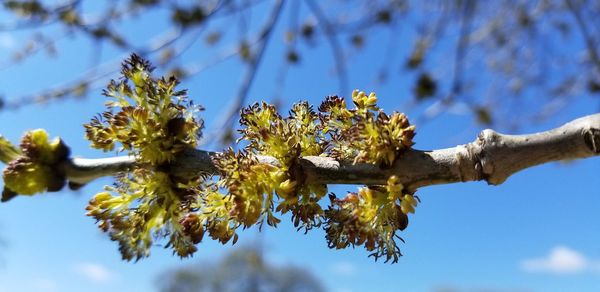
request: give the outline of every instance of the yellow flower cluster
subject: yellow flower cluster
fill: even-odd
[[[401,113],[386,114],[377,105],[377,96],[356,90],[352,94],[353,108],[347,108],[345,99],[335,96],[327,97],[316,112],[307,102],[295,103],[286,118],[279,114],[273,105],[257,103],[241,110],[240,151],[229,149],[212,159],[217,171],[216,177],[177,177],[170,171],[172,162],[185,150],[196,146],[204,122],[194,116],[202,108],[193,105],[184,91],[175,90],[178,82],[175,78],[153,78],[150,63],[134,54],[122,65],[122,78],[118,81],[111,81],[104,93],[110,100],[105,111],[84,126],[92,147],[106,151],[118,149],[136,157],[138,161],[135,168],[116,177],[116,183],[93,197],[87,207],[87,215],[96,218],[99,227],[118,243],[123,259],[138,260],[149,255],[151,246],[156,238],[168,238],[167,246],[182,258],[193,254],[205,235],[224,244],[238,239],[236,229],[262,225],[276,226],[281,220],[275,215],[290,213],[293,225],[306,231],[321,226],[325,229],[328,245],[333,248],[362,245],[376,258],[385,257],[386,261],[396,262],[401,253],[395,240],[403,240],[395,233],[408,227],[408,213],[414,213],[418,198],[406,191],[394,175],[384,185],[369,185],[341,199],[330,193],[329,207],[324,208],[321,201],[327,193],[327,185],[308,182],[299,165],[299,159],[308,156],[325,156],[356,163],[371,163],[383,168],[390,167],[402,153],[412,146],[415,129]],[[36,130],[26,134],[18,150],[0,136],[0,161],[8,163],[3,175],[5,186],[2,199],[6,200],[17,193],[28,195],[40,192],[60,190],[66,179],[58,165],[68,157],[69,151],[59,138],[49,143],[46,131]],[[263,156],[277,158],[278,164],[262,163]]]
[[[404,192],[396,177],[391,177],[387,185],[363,187],[357,194],[351,193],[344,199],[337,199],[334,195],[330,195],[331,204],[327,210],[323,210],[319,202],[327,192],[327,186],[306,183],[298,174],[296,168],[297,160],[304,156],[331,156],[344,160],[351,160],[355,163],[371,163],[386,167],[391,165],[399,155],[413,145],[414,129],[403,114],[393,113],[390,117],[376,106],[377,98],[374,93],[368,94],[354,90],[352,97],[355,108],[348,110],[344,99],[335,96],[329,97],[320,105],[318,114],[305,102],[295,104],[287,117],[282,117],[273,106],[265,103],[253,105],[242,110],[240,140],[246,143],[245,148],[237,154],[230,150],[214,160],[221,171],[219,186],[225,188],[231,197],[227,203],[218,205],[225,208],[229,205],[229,227],[234,229],[241,225],[247,227],[258,222],[262,223],[261,215],[267,218],[268,225],[274,225],[280,221],[273,214],[273,207],[282,214],[291,212],[294,225],[309,230],[324,223],[330,247],[343,248],[349,245],[364,245],[377,258],[384,256],[389,260],[397,261],[400,253],[395,241],[397,230],[403,230],[408,224],[407,213],[413,213],[417,202],[413,195]],[[262,164],[256,159],[261,155],[276,157],[281,166]]]
[[[243,127],[240,131],[242,135],[240,139],[248,142],[244,150],[245,156],[254,157],[261,155],[271,156],[277,158],[281,165],[271,172],[272,177],[267,198],[267,207],[262,212],[267,215],[267,221],[271,226],[280,221],[272,215],[271,209],[275,204],[271,193],[275,192],[278,200],[275,210],[284,214],[290,211],[295,227],[301,226],[307,230],[320,225],[323,211],[318,203],[327,192],[327,185],[299,183],[293,168],[297,159],[303,156],[311,156],[323,154],[327,147],[327,143],[323,136],[319,117],[307,102],[302,102],[293,105],[288,117],[284,118],[276,112],[275,107],[266,103],[256,104],[242,110],[240,123]],[[252,181],[243,181],[244,184],[252,184]],[[227,164],[227,162],[219,162],[219,164]]]
[[[11,161],[17,158],[20,154],[20,150],[16,147],[9,141],[1,135],[0,136],[0,162],[7,164]]]
[[[325,225],[326,237],[329,247],[338,249],[358,245],[364,245],[367,250],[372,252],[371,255],[377,259],[385,256],[386,262],[390,260],[396,263],[401,254],[395,239],[402,240],[395,232],[403,230],[408,226],[408,213],[413,213],[417,202],[415,197],[409,194],[403,194],[403,186],[397,182],[397,177],[393,176],[389,178],[386,186],[370,186],[359,189],[358,193],[349,193],[344,199],[338,199],[334,196],[330,196],[331,205],[325,213],[327,220]],[[411,209],[404,208],[407,202]]]
[[[154,238],[169,237],[168,247],[172,247],[175,253],[182,257],[190,256],[196,249],[195,244],[199,243],[203,235],[202,223],[195,214],[202,177],[182,178],[172,176],[168,170],[168,163],[184,150],[195,147],[202,128],[202,120],[195,119],[194,114],[202,108],[194,106],[183,91],[174,90],[178,82],[175,78],[154,79],[151,74],[153,69],[149,62],[134,54],[123,63],[122,73],[123,77],[120,81],[111,81],[104,93],[110,100],[107,104],[108,109],[85,126],[86,136],[91,142],[92,147],[108,151],[113,150],[117,144],[130,154],[136,156],[141,163],[131,172],[118,176],[116,185],[97,195],[89,202],[87,215],[94,217],[102,230],[109,233],[112,240],[119,242],[121,254],[125,260],[137,260],[148,255]]]
[[[322,121],[326,133],[330,134],[331,139],[329,144],[331,148],[331,156],[342,159],[352,159],[356,162],[371,163],[379,164],[383,166],[390,166],[401,153],[413,145],[412,140],[415,134],[415,127],[411,126],[404,114],[396,112],[388,115],[376,105],[377,98],[374,92],[367,95],[363,91],[354,90],[352,94],[352,100],[356,108],[347,110],[344,99],[334,96],[328,97],[318,109],[323,112]]]
[[[231,207],[228,212],[232,219],[246,227],[250,227],[258,222],[260,217],[263,213],[267,213],[271,214],[273,198],[273,194],[285,176],[284,172],[272,165],[259,163],[254,156],[252,157],[243,152],[236,153],[232,149],[228,149],[216,159],[216,165],[221,171],[221,178],[217,184],[227,189],[230,199]],[[212,205],[207,207],[207,213],[214,213]],[[279,221],[276,220],[271,222],[275,224]]]
[[[111,187],[106,187],[106,191],[96,194],[90,202],[87,208],[87,215],[96,218],[100,229],[109,233],[111,239],[119,243],[121,254],[125,260],[137,260],[148,255],[154,237],[169,236],[170,240],[167,246],[172,246],[177,254],[182,257],[188,256],[197,250],[194,244],[200,242],[194,239],[196,230],[189,224],[183,225],[184,220],[189,221],[190,207],[196,197],[194,190],[199,181],[190,181],[186,184],[176,181],[164,172],[139,168],[117,178],[117,183]]]
[[[69,156],[69,148],[64,144],[60,138],[56,138],[52,141],[49,141],[48,135],[43,129],[38,129],[27,132],[22,139],[19,151],[6,140],[2,138],[2,161],[8,164],[3,173],[4,184],[5,183],[2,197],[2,201],[7,201],[18,194],[23,195],[31,195],[47,191],[57,191],[63,188],[66,181],[63,173],[55,166]]]
[[[119,81],[112,80],[103,94],[112,99],[107,104],[108,109],[96,117],[88,124],[84,125],[87,139],[91,141],[92,147],[106,151],[114,150],[116,143],[120,144],[121,148],[139,157],[141,161],[156,165],[172,161],[176,155],[186,148],[195,146],[202,127],[202,121],[195,119],[194,114],[203,108],[194,106],[192,102],[186,97],[186,91],[176,91],[175,87],[180,83],[173,77],[169,78],[153,79],[151,73],[153,69],[149,62],[134,54],[123,65],[122,73],[124,78]]]

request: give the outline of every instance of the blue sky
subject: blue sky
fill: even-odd
[[[393,265],[373,261],[363,249],[328,250],[322,231],[313,231],[306,235],[299,233],[285,220],[278,229],[267,228],[261,235],[268,260],[276,264],[294,264],[304,266],[320,278],[329,291],[600,291],[600,179],[600,158],[564,163],[552,163],[520,172],[500,186],[489,186],[482,182],[447,185],[422,188],[418,193],[422,201],[402,237],[407,241],[401,247],[405,256]],[[112,181],[108,178],[93,183],[76,192],[66,191],[27,198],[21,197],[0,206],[0,237],[4,243],[0,248],[0,291],[153,291],[158,277],[163,270],[204,261],[213,261],[235,247],[204,240],[194,258],[181,260],[161,247],[153,248],[151,257],[135,263],[121,261],[116,245],[96,228],[92,219],[83,215],[90,196]],[[83,137],[83,123],[102,109],[104,100],[97,87],[87,99],[62,101],[45,105],[32,105],[13,112],[0,111],[0,133],[16,143],[25,130],[43,127],[53,136],[59,135],[71,146],[73,154],[88,157],[107,157],[115,154],[93,151]],[[58,46],[59,55],[51,59],[41,53],[20,65],[0,70],[0,94],[9,100],[74,78],[90,67],[93,42],[66,37]],[[405,111],[410,118],[418,116],[429,104],[410,106],[410,78],[396,77],[392,83],[380,84],[371,78],[384,61],[378,44],[386,41],[390,34],[381,32],[369,36],[367,49],[353,53],[348,68],[351,88],[377,92],[383,109]],[[328,94],[340,94],[338,84],[332,73],[334,68],[327,45],[305,49],[301,63],[290,70],[282,95],[285,107],[296,101],[306,99],[317,105]],[[200,115],[206,120],[208,131],[227,105],[240,79],[240,61],[234,58],[183,82],[181,86],[189,89],[190,96],[208,109]],[[417,124],[416,149],[430,149],[449,147],[472,141],[482,129],[471,116],[457,108],[424,124]],[[271,100],[278,87],[275,83],[284,49],[282,45],[283,29],[279,26],[246,102]],[[570,106],[542,124],[523,124],[519,132],[524,133],[556,127],[577,117],[598,112],[598,100],[582,94]],[[158,11],[155,18],[130,20],[137,25],[123,27],[123,33],[134,35],[142,42],[165,31]],[[0,32],[0,60],[5,60],[11,51],[20,46],[28,31]],[[215,54],[199,42],[179,61],[184,64]],[[119,60],[128,53],[110,47],[105,47],[100,61]],[[253,244],[258,237],[256,228],[241,233],[239,245]],[[347,190],[356,190],[354,186],[335,186],[330,189],[341,195]],[[447,70],[440,68],[433,72],[443,79]],[[407,43],[413,40],[411,34],[404,34]]]

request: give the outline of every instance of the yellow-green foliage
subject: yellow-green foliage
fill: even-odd
[[[377,98],[375,93],[366,94],[355,89],[352,94],[352,100],[356,108],[347,110],[345,100],[336,96],[329,96],[318,109],[325,114],[321,117],[325,132],[331,135],[330,145],[331,149],[331,156],[344,159],[352,159],[356,162],[372,163],[389,166],[394,162],[398,155],[413,145],[412,139],[415,134],[415,128],[409,124],[408,120],[404,114],[396,112],[388,115],[376,105]]]
[[[114,150],[116,144],[120,144],[122,149],[139,156],[140,160],[156,165],[173,160],[177,153],[188,147],[194,147],[199,137],[203,122],[195,119],[194,114],[203,108],[193,106],[192,102],[187,98],[185,90],[176,91],[175,86],[179,83],[175,77],[168,78],[153,79],[151,73],[153,69],[149,62],[134,54],[131,58],[124,62],[122,70],[123,78],[119,81],[112,80],[103,94],[111,99],[106,103],[108,109],[100,115],[94,117],[90,123],[85,125],[87,139],[92,142],[91,146],[106,151]]]
[[[389,167],[413,144],[414,128],[402,113],[385,114],[377,105],[377,96],[356,90],[352,94],[352,108],[348,108],[343,98],[331,95],[315,110],[306,102],[294,104],[286,117],[279,114],[274,106],[264,103],[251,105],[241,111],[240,150],[227,149],[213,159],[217,172],[214,177],[177,177],[170,170],[170,164],[184,150],[196,147],[203,121],[194,115],[202,108],[193,105],[184,92],[174,89],[179,82],[174,78],[153,79],[151,64],[133,54],[123,65],[121,81],[111,81],[104,93],[109,99],[107,110],[85,125],[86,135],[94,148],[110,151],[117,147],[138,159],[136,167],[128,172],[119,174],[114,185],[95,195],[87,207],[87,214],[97,220],[99,227],[119,243],[123,258],[127,260],[138,259],[149,255],[149,250],[156,238],[168,238],[167,246],[183,258],[192,254],[207,232],[209,237],[222,243],[238,240],[237,229],[264,225],[277,226],[281,214],[290,213],[294,226],[305,231],[319,227],[325,229],[328,245],[333,248],[363,245],[375,258],[384,257],[395,262],[401,254],[396,241],[402,239],[395,233],[408,225],[407,214],[413,213],[418,199],[404,189],[395,176],[390,177],[386,185],[368,185],[341,198],[329,193],[329,206],[323,199],[328,191],[326,185],[307,182],[298,165],[299,159],[306,156],[326,156],[356,163],[371,163],[383,168]],[[50,144],[44,131],[36,130],[26,135],[21,146],[21,153],[0,137],[0,161],[11,161],[4,173],[5,185],[13,192],[27,194],[56,189],[52,184],[57,175],[64,181],[64,175],[54,166],[69,155],[60,139]],[[259,156],[272,156],[280,162],[276,165],[262,163]]]
[[[389,178],[386,186],[368,186],[359,189],[358,193],[349,193],[344,199],[339,199],[334,196],[330,196],[331,205],[325,214],[328,219],[325,229],[329,247],[334,248],[345,248],[350,245],[364,245],[367,250],[372,252],[372,256],[377,258],[385,255],[386,261],[391,259],[395,262],[401,254],[395,240],[401,238],[396,235],[396,230],[404,230],[408,224],[408,213],[413,213],[417,202],[414,196],[410,194],[403,194],[402,185],[398,184],[396,176]]]
[[[327,233],[326,238],[331,248],[344,248],[350,245],[364,245],[376,259],[383,256],[387,260],[397,261],[400,253],[395,240],[399,238],[396,234],[396,230],[403,230],[408,224],[407,213],[413,213],[417,202],[414,196],[405,192],[395,177],[391,177],[386,186],[367,186],[356,193],[351,193],[343,200],[330,195],[330,207],[326,210],[322,209],[320,202],[327,192],[327,186],[307,183],[297,176],[294,167],[298,159],[304,156],[328,156],[357,163],[371,163],[386,167],[392,165],[398,156],[411,147],[414,129],[403,114],[395,113],[387,115],[376,106],[377,96],[373,93],[368,95],[357,90],[352,93],[354,108],[348,109],[344,99],[336,96],[329,97],[320,105],[318,114],[305,102],[295,104],[286,118],[277,113],[274,106],[265,103],[253,105],[242,110],[240,122],[242,126],[240,140],[246,141],[245,148],[237,153],[229,150],[215,160],[217,166],[221,171],[216,187],[209,192],[213,195],[218,186],[226,191],[218,197],[230,196],[228,203],[218,205],[231,210],[227,213],[230,230],[241,225],[245,227],[265,222],[274,226],[280,221],[273,213],[273,209],[282,213],[290,212],[295,226],[307,230],[323,226]],[[276,167],[259,163],[256,159],[259,155],[276,157],[281,165]]]
[[[27,132],[23,137],[20,146],[20,150],[18,150],[7,141],[2,138],[3,157],[2,161],[8,164],[3,173],[3,178],[5,186],[3,193],[3,200],[5,201],[17,194],[26,195],[31,195],[47,191],[56,191],[61,189],[65,183],[64,174],[54,166],[69,156],[69,150],[64,144],[60,138],[55,138],[51,143],[48,139],[48,135],[43,129],[38,129]]]
[[[196,198],[194,190],[198,185],[198,180],[190,180],[185,183],[175,181],[167,172],[138,168],[117,178],[117,182],[114,186],[106,187],[106,191],[96,194],[90,202],[87,208],[87,215],[96,218],[99,226],[102,230],[109,233],[112,239],[119,242],[119,248],[125,260],[138,259],[149,255],[149,249],[152,244],[154,235],[169,236],[169,245],[173,246],[174,252],[181,256],[186,256],[196,251],[195,242],[184,232],[184,228],[180,222],[185,219],[189,206]]]
[[[189,224],[199,200],[200,177],[181,178],[170,175],[167,164],[185,149],[195,147],[202,127],[202,121],[193,115],[202,108],[194,106],[183,91],[174,90],[178,82],[174,77],[156,79],[152,77],[152,67],[147,61],[134,54],[123,63],[122,73],[123,77],[120,81],[111,81],[104,93],[110,100],[107,104],[107,110],[85,125],[86,136],[91,142],[92,147],[108,151],[113,150],[117,144],[130,154],[136,156],[141,163],[130,172],[117,177],[115,185],[96,195],[90,202],[87,215],[94,217],[103,231],[108,232],[113,240],[118,241],[123,258],[127,260],[136,260],[149,255],[149,250],[155,237],[169,237],[168,245],[180,256],[185,257],[196,251],[195,244],[200,241],[194,234],[198,234],[197,225]]]
[[[15,159],[20,155],[20,150],[16,147],[9,141],[1,135],[0,136],[0,162],[1,162],[6,164]]]

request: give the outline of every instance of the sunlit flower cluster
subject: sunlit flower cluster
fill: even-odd
[[[275,107],[265,103],[253,105],[242,110],[240,122],[242,126],[240,140],[246,140],[248,144],[243,151],[251,158],[260,155],[276,157],[281,164],[271,172],[273,177],[272,183],[270,187],[277,195],[278,202],[274,210],[284,213],[290,212],[295,226],[304,228],[307,230],[320,225],[323,212],[319,202],[327,192],[327,186],[319,184],[310,184],[299,182],[294,166],[298,158],[305,156],[313,156],[323,154],[327,146],[327,142],[323,135],[319,121],[318,116],[307,102],[302,102],[293,105],[288,117],[284,118],[276,112]],[[268,222],[279,222],[272,215],[270,210],[274,205],[272,196],[268,196],[267,201],[268,205],[264,212],[271,218]],[[249,181],[242,181],[246,184],[253,184]]]
[[[119,150],[135,157],[137,162],[134,168],[116,176],[116,182],[91,198],[86,214],[96,219],[99,227],[118,243],[123,259],[138,260],[149,255],[151,247],[157,239],[167,239],[167,246],[182,258],[192,255],[205,235],[224,244],[238,239],[237,229],[268,225],[275,227],[283,214],[289,214],[294,226],[305,231],[320,227],[324,228],[330,248],[345,248],[349,246],[363,246],[375,257],[395,262],[401,254],[396,241],[401,239],[396,233],[408,227],[408,213],[413,213],[419,199],[406,191],[394,175],[384,185],[368,185],[341,199],[330,193],[328,202],[322,202],[328,191],[327,185],[309,182],[298,161],[306,156],[326,156],[349,162],[375,164],[382,168],[390,167],[400,155],[412,146],[415,129],[401,113],[386,114],[377,105],[377,96],[356,90],[352,94],[353,108],[347,108],[345,99],[335,96],[327,97],[316,112],[306,101],[294,104],[286,117],[278,113],[275,106],[265,103],[251,105],[241,111],[239,150],[228,149],[212,158],[217,173],[212,177],[200,173],[192,177],[178,177],[172,171],[172,163],[185,151],[196,147],[204,122],[194,115],[202,108],[193,105],[184,91],[175,90],[178,82],[175,78],[153,78],[150,63],[135,54],[123,63],[121,80],[111,81],[104,93],[109,99],[106,110],[84,126],[92,147],[106,151]],[[65,184],[65,176],[58,164],[68,159],[69,151],[60,139],[49,142],[47,134],[41,129],[26,134],[18,150],[0,136],[0,160],[9,165],[4,172],[5,190],[2,197],[58,190]]]
[[[120,144],[121,149],[138,156],[141,161],[156,165],[173,160],[175,156],[187,147],[194,147],[199,137],[203,122],[195,118],[194,114],[203,108],[195,106],[187,97],[185,90],[177,91],[178,80],[174,77],[168,78],[153,79],[151,73],[153,69],[149,62],[134,54],[122,66],[122,74],[123,78],[119,81],[112,80],[103,94],[111,99],[107,102],[107,110],[93,119],[89,124],[84,125],[87,139],[91,141],[91,146],[106,151],[114,150],[116,144]]]
[[[330,155],[337,158],[348,159],[352,158],[356,162],[374,163],[389,167],[401,153],[413,145],[412,139],[415,134],[415,127],[410,125],[406,116],[402,113],[394,112],[389,116],[376,105],[377,98],[374,92],[367,95],[363,92],[356,90],[352,94],[352,99],[355,109],[347,109],[345,99],[335,96],[329,96],[318,109],[322,112],[321,119],[324,126],[324,132],[331,136],[330,145]]]
[[[381,186],[371,186],[360,188],[358,193],[349,193],[344,199],[339,199],[332,195],[330,197],[331,204],[325,214],[327,220],[325,225],[326,237],[329,247],[339,249],[349,246],[362,245],[368,250],[375,259],[382,257],[387,261],[391,260],[396,263],[401,253],[396,240],[402,240],[395,232],[403,230],[408,226],[408,213],[413,213],[418,200],[412,195],[403,193],[403,186],[397,183],[397,178],[392,176],[385,187]]]
[[[199,242],[189,218],[192,207],[196,199],[196,190],[199,180],[192,180],[185,182],[177,181],[167,173],[141,168],[137,168],[131,172],[117,177],[116,183],[112,186],[106,187],[106,191],[97,194],[91,199],[87,208],[87,215],[96,218],[100,229],[109,233],[111,239],[119,242],[119,249],[124,259],[129,260],[136,260],[149,255],[149,250],[155,237],[169,237],[168,247],[172,247],[175,253],[182,257],[186,257],[196,251],[195,244]]]
[[[246,142],[245,148],[236,154],[230,150],[216,159],[217,166],[222,172],[219,186],[225,188],[231,197],[231,210],[228,214],[235,223],[228,225],[233,228],[242,224],[246,227],[257,222],[262,214],[271,226],[280,221],[273,214],[273,208],[282,213],[290,212],[295,226],[307,230],[324,225],[328,243],[331,248],[344,248],[350,245],[364,245],[375,258],[384,257],[395,262],[401,254],[396,242],[396,231],[404,229],[408,223],[407,213],[413,213],[417,202],[414,196],[405,192],[395,177],[391,177],[387,185],[363,187],[357,194],[351,193],[344,199],[337,199],[334,194],[330,194],[330,206],[324,211],[320,202],[327,192],[327,185],[311,184],[303,180],[295,167],[299,158],[306,156],[328,156],[357,163],[371,163],[386,167],[392,165],[396,158],[413,145],[414,129],[404,115],[396,112],[389,116],[377,107],[375,94],[353,91],[354,109],[348,109],[343,98],[332,96],[325,100],[316,112],[305,102],[293,105],[288,117],[282,117],[273,106],[265,103],[253,105],[242,110],[240,140]],[[269,156],[279,159],[279,166],[260,163],[256,157]]]
[[[111,81],[104,93],[110,100],[107,104],[107,110],[84,126],[86,130],[86,136],[91,142],[92,147],[108,151],[113,150],[117,144],[130,155],[134,155],[139,160],[138,166],[129,172],[117,176],[114,186],[106,187],[106,191],[98,194],[89,202],[87,215],[94,217],[103,231],[108,232],[111,238],[119,243],[121,253],[125,260],[139,259],[149,255],[149,250],[155,238],[169,237],[167,247],[172,247],[174,252],[182,257],[192,255],[203,234],[201,222],[194,218],[199,198],[199,190],[203,177],[182,178],[171,175],[168,170],[168,163],[174,160],[178,154],[185,150],[195,147],[202,128],[202,121],[193,115],[202,108],[193,105],[184,92],[174,89],[178,82],[175,78],[154,79],[151,74],[153,69],[147,61],[134,54],[123,64],[121,81]]]
[[[20,146],[20,150],[11,145],[7,140],[2,139],[2,159],[7,165],[3,173],[4,185],[2,200],[5,201],[10,199],[18,194],[23,195],[31,195],[47,191],[58,191],[64,186],[66,181],[61,169],[57,168],[57,164],[69,156],[70,151],[60,138],[56,138],[52,141],[49,141],[48,135],[44,129],[38,129],[27,132],[23,137]]]

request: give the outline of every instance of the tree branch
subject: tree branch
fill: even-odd
[[[573,15],[580,30],[583,38],[587,47],[588,53],[593,63],[595,64],[598,71],[600,74],[600,56],[597,51],[595,41],[592,35],[589,31],[582,17],[580,10],[577,9],[581,7],[576,7],[572,0],[566,0],[567,6]]]
[[[549,131],[526,135],[504,135],[488,129],[483,131],[473,142],[451,148],[430,151],[410,150],[399,157],[392,167],[386,168],[371,164],[353,164],[349,161],[338,161],[333,158],[310,156],[300,158],[296,171],[301,173],[306,182],[329,184],[385,184],[390,175],[396,175],[401,183],[410,190],[415,190],[420,187],[431,185],[484,180],[493,185],[501,184],[511,175],[523,169],[553,161],[580,159],[600,155],[600,113],[576,119],[562,126]],[[132,168],[136,162],[133,156],[96,159],[73,158],[60,165],[68,180],[73,183],[84,184],[100,177],[112,175]],[[175,175],[183,177],[191,177],[200,173],[217,174],[217,170],[211,159],[218,153],[194,149],[183,153],[179,158],[170,165],[171,172]],[[258,161],[275,165],[279,163],[274,157],[260,156]]]
[[[348,81],[347,72],[343,55],[343,50],[337,39],[333,27],[319,6],[315,1],[310,0],[306,2],[308,6],[311,10],[318,21],[318,24],[322,26],[325,36],[331,48],[335,63],[336,71],[339,77],[340,83],[340,92],[347,92],[348,84],[347,86]]]
[[[284,1],[280,0],[274,3],[269,17],[258,34],[258,46],[255,55],[250,58],[247,68],[234,100],[226,112],[222,116],[223,118],[217,122],[218,126],[216,128],[220,134],[214,135],[217,137],[211,137],[211,140],[215,140],[222,141],[228,130],[232,128],[236,117],[243,105],[246,99],[257,73],[257,72],[270,38],[283,9]]]

